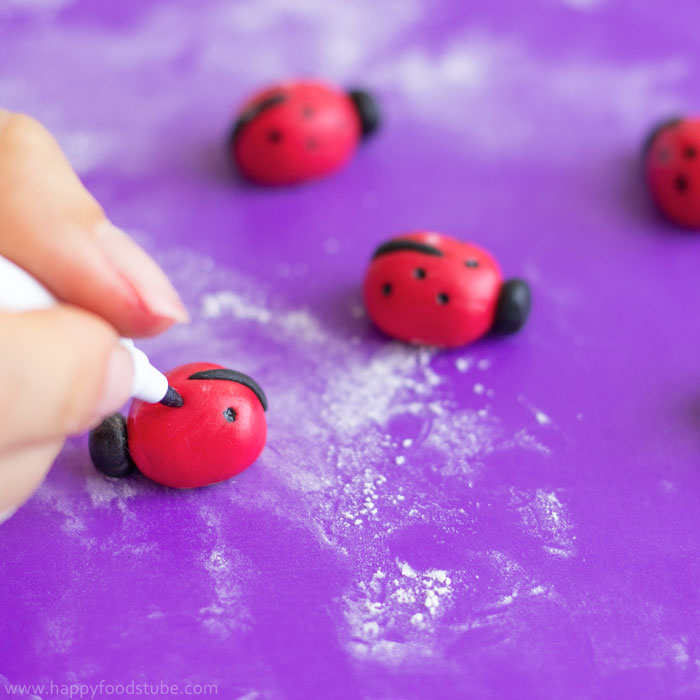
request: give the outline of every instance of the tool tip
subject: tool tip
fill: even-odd
[[[170,386],[169,385],[167,391],[160,403],[169,407],[174,407],[178,408],[183,406],[183,400],[181,396],[175,389]]]

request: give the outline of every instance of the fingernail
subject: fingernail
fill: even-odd
[[[98,421],[114,413],[123,406],[130,397],[134,376],[134,365],[130,354],[121,344],[117,344],[110,355],[104,380],[103,388],[94,410],[94,419]]]
[[[97,226],[96,233],[98,242],[110,262],[132,285],[144,305],[151,314],[170,319],[176,322],[188,322],[189,316],[179,296],[165,274],[152,258],[125,233],[105,219]]]

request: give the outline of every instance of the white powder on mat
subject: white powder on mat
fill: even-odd
[[[515,506],[521,517],[522,522],[528,532],[539,536],[543,543],[543,549],[550,554],[565,558],[570,558],[576,554],[575,537],[573,533],[573,526],[566,507],[559,499],[556,493],[538,489],[534,495],[526,492],[521,492],[511,489],[511,505]]]
[[[479,500],[459,510],[446,508],[422,464],[441,479],[458,479],[473,488],[493,452],[531,450],[546,455],[550,450],[523,428],[508,434],[495,412],[487,408],[485,384],[470,408],[456,406],[450,383],[433,366],[435,352],[386,341],[357,343],[351,339],[366,334],[367,324],[354,300],[348,299],[344,333],[334,331],[309,309],[291,308],[268,295],[259,281],[211,268],[205,285],[187,302],[197,311],[183,344],[193,337],[233,365],[254,373],[261,360],[256,348],[263,342],[268,349],[262,381],[271,398],[269,446],[260,465],[270,480],[270,492],[259,491],[260,502],[316,531],[321,541],[343,552],[352,552],[355,543],[373,541],[370,551],[382,552],[382,538],[412,523],[427,523],[448,528],[466,527],[486,504]],[[469,589],[470,573],[437,567],[419,570],[399,559],[391,571],[380,567],[343,596],[351,653],[391,663],[402,657],[436,653],[435,625],[451,607],[455,591]],[[573,527],[560,494],[543,490],[506,495],[503,504],[518,516],[523,527],[554,557],[575,555]],[[519,600],[545,593],[549,587],[501,553],[483,553],[491,574],[488,598],[493,609],[516,606]],[[412,436],[395,437],[391,427],[396,420],[412,420]],[[472,365],[486,375],[492,366],[490,357],[468,358],[467,370]],[[475,624],[491,624],[486,617],[497,613],[481,611],[471,622]],[[280,486],[297,494],[281,503],[277,493]],[[176,279],[180,264],[176,258],[168,264]],[[395,639],[398,628],[406,632],[403,642]],[[246,498],[231,488],[230,499]]]
[[[522,429],[507,431],[485,394],[471,395],[466,407],[457,405],[453,382],[446,382],[432,351],[372,338],[368,320],[355,312],[357,299],[348,298],[342,332],[309,309],[287,305],[268,292],[259,280],[218,268],[212,261],[186,250],[171,252],[162,262],[192,311],[192,324],[141,344],[157,365],[165,366],[205,358],[245,371],[260,380],[270,398],[268,445],[253,473],[256,506],[294,521],[317,534],[319,541],[352,558],[361,550],[377,561],[386,561],[385,539],[411,525],[427,525],[452,533],[472,526],[492,501],[490,494],[477,488],[492,453],[534,450],[546,456],[547,448]],[[377,567],[367,579],[359,568],[356,583],[343,595],[348,649],[354,654],[390,663],[404,657],[438,653],[437,624],[451,608],[455,597],[477,586],[488,586],[483,605],[468,624],[488,624],[496,609],[514,608],[533,589],[550,587],[498,554],[480,553],[491,575],[478,581],[467,568],[451,570],[439,565],[419,569],[401,558]],[[211,598],[197,607],[201,625],[220,639],[252,624],[241,593],[250,564],[228,542],[220,518],[221,499],[250,507],[250,494],[235,481],[220,486],[199,514],[210,536],[199,565],[212,580]],[[507,493],[501,502],[552,557],[575,556],[573,525],[559,491]],[[125,522],[135,520],[130,507],[150,485],[144,480],[106,480],[92,472],[84,478],[91,505],[99,509],[117,508]],[[67,526],[75,528],[81,517],[77,496],[61,496]],[[457,504],[444,500],[455,484],[475,495]],[[134,556],[157,556],[136,535],[130,544]],[[490,371],[489,357],[469,360],[482,373]],[[44,499],[54,498],[44,488]]]
[[[543,53],[540,47],[511,34],[495,33],[477,25],[437,47],[410,44],[402,51],[375,68],[375,80],[386,89],[398,92],[408,112],[432,125],[459,134],[458,143],[468,150],[470,158],[481,158],[487,161],[526,158],[528,163],[555,163],[579,157],[581,145],[570,138],[570,123],[574,117],[578,125],[588,124],[590,133],[596,134],[596,145],[601,143],[600,129],[605,129],[605,138],[638,140],[654,116],[683,111],[676,88],[690,71],[687,63],[677,58],[631,63],[616,63],[592,53],[575,52],[554,61],[550,51]],[[579,8],[592,7],[595,0],[568,0]],[[509,115],[515,101],[518,105],[519,120],[515,124]],[[543,150],[541,144],[545,135],[550,148]],[[465,104],[469,104],[469,119],[463,117]]]
[[[344,597],[345,615],[350,631],[352,651],[360,657],[378,657],[386,661],[396,662],[404,660],[408,656],[431,655],[430,639],[437,622],[452,604],[453,582],[449,572],[445,570],[433,569],[418,571],[405,562],[397,559],[388,571],[378,568],[368,580],[359,580],[354,589]],[[394,641],[387,643],[385,636],[390,636]]]

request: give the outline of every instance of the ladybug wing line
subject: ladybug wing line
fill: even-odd
[[[407,239],[396,239],[387,242],[379,246],[375,251],[372,257],[373,260],[383,255],[401,251],[413,251],[436,257],[443,257],[443,252],[437,248],[433,246],[416,241]]]
[[[240,133],[242,129],[259,115],[268,109],[281,103],[288,99],[287,95],[282,93],[278,93],[267,98],[253,105],[242,113],[236,122],[230,136],[230,142],[233,143]]]
[[[653,127],[645,139],[642,148],[642,155],[646,158],[657,136],[667,128],[678,125],[682,120],[676,116],[672,118],[669,118],[659,123]]]
[[[236,382],[249,388],[256,396],[260,402],[264,410],[267,411],[268,405],[267,399],[265,393],[255,380],[243,373],[233,370],[222,368],[199,371],[188,377],[189,380],[224,380]]]

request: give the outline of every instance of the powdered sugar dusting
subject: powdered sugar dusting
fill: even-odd
[[[201,555],[201,564],[210,576],[213,584],[213,595],[210,603],[199,608],[199,618],[202,626],[211,634],[222,640],[230,636],[232,631],[245,631],[251,616],[243,602],[243,593],[241,585],[245,573],[250,570],[251,564],[240,552],[227,544],[223,535],[221,514],[203,505],[200,509],[200,516],[207,528],[215,533],[215,540],[213,546]]]
[[[447,481],[475,491],[493,452],[533,450],[547,454],[548,448],[522,428],[509,433],[493,409],[482,403],[470,408],[458,408],[436,352],[387,341],[356,343],[353,339],[369,333],[369,321],[356,311],[356,302],[345,303],[347,332],[339,333],[311,309],[289,307],[269,295],[260,281],[224,271],[208,261],[201,262],[208,275],[187,301],[194,314],[191,328],[174,330],[169,339],[151,341],[156,358],[166,342],[170,358],[189,347],[195,337],[199,348],[205,343],[214,359],[251,373],[262,382],[270,398],[268,446],[255,470],[266,479],[256,486],[256,501],[315,530],[321,543],[330,544],[350,557],[359,541],[380,562],[386,539],[414,523],[432,523],[451,529],[469,527],[489,501],[489,495],[447,508],[441,495]],[[473,576],[467,569],[451,570],[440,566],[417,568],[406,559],[395,558],[390,571],[382,563],[366,578],[359,578],[344,598],[349,650],[358,656],[393,663],[402,658],[436,653],[435,624],[451,607],[455,592]],[[573,525],[560,494],[543,492],[514,494],[507,501],[524,528],[555,556],[574,556]],[[516,563],[494,567],[491,555],[482,555],[482,565],[490,568],[491,606],[513,605],[518,596],[542,594],[547,588]],[[176,283],[199,264],[191,252],[173,252],[165,263]],[[493,362],[489,357],[469,358],[469,366],[486,373]],[[246,349],[266,342],[268,355],[263,368],[260,357]],[[225,492],[233,503],[245,503],[247,495],[232,487]],[[296,494],[280,501],[274,490],[281,487]],[[476,396],[489,401],[484,383]],[[291,361],[297,369],[291,376],[286,370]]]
[[[252,481],[231,480],[212,492],[214,499],[235,508],[250,508],[252,487],[256,504],[315,533],[321,546],[330,546],[355,562],[356,578],[342,597],[346,627],[339,631],[352,655],[388,664],[443,652],[436,630],[451,613],[456,598],[477,593],[484,598],[468,625],[492,625],[493,609],[515,608],[520,600],[552,590],[506,553],[475,551],[473,566],[450,567],[437,561],[419,566],[402,555],[390,554],[390,541],[407,528],[429,525],[448,533],[465,532],[478,523],[494,499],[504,502],[525,532],[541,541],[543,551],[555,558],[570,558],[576,555],[574,526],[561,491],[512,491],[505,497],[482,484],[492,455],[498,452],[517,456],[533,451],[547,455],[549,448],[521,427],[514,430],[502,422],[484,383],[466,408],[455,402],[455,385],[446,372],[462,377],[461,367],[442,362],[440,352],[372,338],[369,320],[356,312],[356,298],[344,304],[344,328],[308,308],[289,306],[270,294],[260,280],[218,267],[212,260],[187,250],[173,250],[162,262],[184,295],[192,316],[191,326],[173,328],[166,336],[141,343],[157,366],[206,358],[249,373],[261,382],[270,398],[268,446],[250,473]],[[252,624],[242,584],[253,569],[244,556],[229,543],[221,510],[209,504],[202,506],[185,494],[180,507],[194,508],[208,536],[198,564],[212,580],[207,602],[197,604],[196,615],[206,633],[221,641]],[[98,511],[114,510],[130,533],[128,556],[148,559],[159,556],[142,530],[137,512],[154,487],[146,479],[109,480],[94,472],[83,458],[85,492],[66,496],[48,484],[39,491],[39,498],[65,515],[64,532],[91,546],[85,535],[86,503]],[[477,371],[486,381],[492,361],[488,356],[469,358],[468,372]],[[103,544],[123,552],[112,542]]]
[[[228,698],[323,697],[339,693],[370,698],[512,694],[568,696],[583,687],[691,695],[698,685],[692,577],[686,575],[695,521],[691,492],[693,427],[678,428],[684,408],[669,400],[649,413],[642,402],[605,442],[605,470],[585,462],[596,450],[602,399],[613,400],[615,386],[602,384],[612,368],[628,381],[663,355],[620,295],[609,296],[612,317],[629,319],[621,335],[593,310],[606,303],[604,286],[574,282],[621,279],[613,263],[628,239],[638,241],[623,280],[636,290],[660,257],[661,236],[631,234],[646,221],[630,162],[648,125],[669,114],[687,114],[694,103],[692,31],[673,31],[693,21],[690,7],[634,11],[610,0],[539,0],[537,13],[517,2],[476,4],[408,1],[243,0],[200,3],[93,3],[70,0],[9,0],[0,7],[4,36],[0,104],[42,118],[117,224],[157,233],[156,254],[178,243],[215,253],[222,264],[186,249],[159,258],[185,297],[194,322],[142,345],[160,368],[206,359],[246,371],[260,381],[270,398],[268,445],[257,464],[230,482],[188,493],[157,487],[138,475],[117,483],[92,472],[84,437],[72,441],[36,497],[7,524],[3,559],[20,574],[5,576],[6,640],[14,645],[18,676],[115,681],[126,667],[177,679],[187,659]],[[497,253],[506,273],[528,278],[540,302],[521,336],[446,352],[421,351],[391,343],[371,329],[355,286],[372,245],[404,226],[451,226],[455,235],[474,234]],[[379,96],[387,127],[336,177],[306,187],[268,191],[240,186],[226,169],[223,141],[242,98],[281,75],[323,75],[341,85],[366,87]],[[648,376],[650,397],[681,384],[665,364]],[[568,381],[576,371],[589,380],[570,400],[550,384],[552,375]],[[662,246],[665,261],[678,272],[686,261],[683,241]],[[624,357],[622,335],[644,339],[636,364]],[[630,485],[624,461],[631,443],[639,477]],[[658,458],[669,439],[680,445],[670,466]],[[585,247],[597,249],[595,275],[584,261]],[[692,354],[679,352],[676,370],[692,365]],[[652,413],[659,435],[642,434]],[[670,327],[685,328],[681,315],[669,314]],[[563,282],[563,262],[580,272]],[[603,541],[612,522],[620,536]],[[322,657],[325,673],[309,673]]]
[[[576,536],[572,533],[573,527],[565,505],[563,505],[556,493],[538,489],[534,495],[512,491],[513,502],[521,516],[523,524],[529,532],[539,534],[543,541],[543,549],[551,555],[569,558],[576,554],[575,540]]]
[[[537,161],[570,159],[578,150],[570,136],[568,115],[575,113],[579,123],[587,122],[593,130],[598,125],[609,135],[622,135],[638,139],[652,115],[673,113],[680,109],[674,89],[689,70],[684,62],[673,57],[665,61],[619,65],[600,60],[595,53],[563,57],[559,61],[540,54],[537,48],[509,35],[497,34],[476,27],[436,50],[412,46],[377,70],[377,79],[388,89],[398,89],[413,113],[419,114],[433,126],[437,123],[460,134],[471,158],[477,154],[486,159],[537,155]],[[569,5],[581,10],[590,10],[602,3],[598,0],[565,0]],[[519,119],[511,119],[511,106],[517,102]],[[597,143],[606,136],[596,130]],[[543,141],[551,146],[543,151]],[[464,104],[470,105],[466,116]]]
[[[349,649],[360,658],[372,657],[381,661],[397,663],[410,657],[431,655],[430,637],[434,633],[436,623],[452,605],[453,583],[448,571],[436,569],[417,571],[407,563],[397,559],[388,571],[378,568],[367,581],[358,581],[355,588],[344,597],[345,615],[350,631]]]

